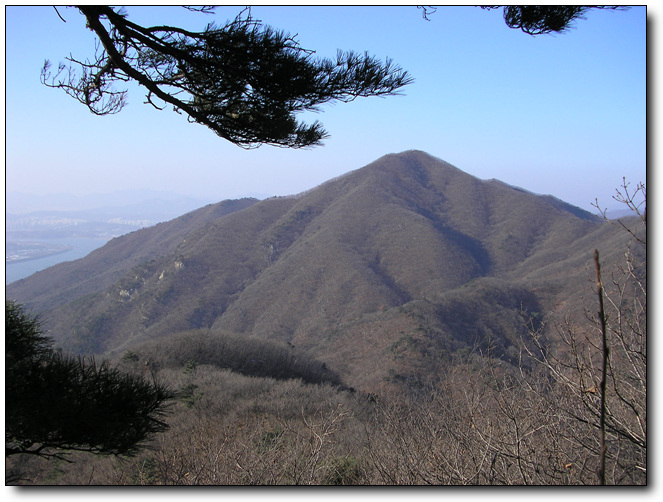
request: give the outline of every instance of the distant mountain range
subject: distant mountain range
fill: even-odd
[[[387,156],[298,196],[227,201],[203,207],[172,220],[119,237],[80,260],[60,264],[9,285],[6,294],[42,313],[50,334],[67,350],[98,354],[119,354],[142,342],[198,331],[224,332],[288,344],[323,362],[349,385],[372,393],[397,384],[414,388],[459,351],[484,347],[507,360],[516,357],[513,341],[524,332],[522,312],[553,321],[567,315],[583,317],[584,297],[592,289],[588,276],[594,249],[599,247],[605,266],[619,259],[628,241],[626,233],[596,216],[553,197],[536,195],[496,180],[482,181],[439,159],[417,150]]]
[[[110,237],[172,219],[204,205],[206,201],[162,192],[139,190],[82,196],[75,196],[62,194],[40,196],[9,192],[6,201],[6,235],[7,239],[46,238],[63,238],[71,236],[83,236]]]
[[[147,213],[170,214],[170,219],[201,206],[211,201],[197,198],[187,197],[175,193],[152,190],[136,190],[115,191],[108,193],[97,193],[77,195],[64,193],[58,194],[30,194],[13,191],[6,192],[6,209],[8,213],[20,215],[27,213],[44,212],[58,212],[94,214],[103,215],[120,211],[126,213],[133,214],[137,211],[147,211]]]

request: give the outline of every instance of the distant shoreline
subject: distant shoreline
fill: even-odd
[[[28,243],[42,247],[42,249],[36,249],[31,253],[23,248],[22,252],[26,254],[12,253],[6,257],[5,265],[7,265],[40,259],[59,254],[68,252],[72,250],[73,246],[63,246],[55,247],[51,245],[46,245],[42,243]],[[48,246],[46,248],[42,246]]]
[[[74,237],[76,238],[42,239],[35,238],[27,239],[7,239],[5,254],[5,285],[26,278],[35,273],[63,262],[72,261],[85,257],[91,252],[107,243],[109,239],[98,238]],[[33,245],[41,243],[41,248]]]

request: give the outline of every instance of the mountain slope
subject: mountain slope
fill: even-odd
[[[257,198],[225,201],[193,211],[171,221],[159,224],[112,239],[104,246],[94,251],[82,259],[70,262],[64,262],[37,273],[30,277],[15,282],[6,288],[8,297],[25,299],[36,311],[48,311],[85,295],[96,293],[110,286],[130,269],[146,260],[172,252],[180,243],[191,229],[197,228],[204,223],[257,203]]]
[[[411,151],[387,156],[298,196],[213,206],[164,224],[163,231],[148,229],[132,233],[124,242],[111,242],[96,255],[71,264],[54,274],[36,275],[9,287],[7,295],[44,310],[52,335],[67,349],[96,353],[121,351],[138,342],[199,328],[247,335],[290,343],[324,361],[349,384],[371,392],[397,381],[416,381],[432,371],[456,350],[497,340],[503,357],[509,358],[509,345],[522,329],[520,308],[541,312],[561,310],[564,299],[586,286],[586,270],[595,246],[612,241],[610,254],[617,255],[623,240],[616,231],[595,216],[553,198],[535,195],[494,180],[482,181],[422,152]]]

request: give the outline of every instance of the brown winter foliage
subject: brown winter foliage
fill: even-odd
[[[124,370],[160,380],[179,392],[168,419],[170,429],[136,457],[126,459],[71,456],[75,463],[12,459],[6,470],[29,484],[472,484],[596,484],[600,457],[599,423],[605,423],[605,481],[609,484],[646,484],[646,229],[644,217],[622,220],[628,231],[551,197],[538,196],[493,180],[482,181],[420,151],[388,156],[299,196],[211,206],[159,226],[122,237],[77,263],[58,266],[7,287],[7,295],[40,310],[56,343],[69,350],[106,355]],[[605,394],[601,396],[600,318],[592,281],[592,251],[600,248],[605,291],[609,354]]]

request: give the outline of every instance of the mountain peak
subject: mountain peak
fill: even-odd
[[[370,164],[295,197],[210,206],[168,222],[116,239],[80,261],[57,266],[6,287],[8,296],[44,312],[55,340],[69,349],[96,353],[126,350],[132,343],[195,329],[229,332],[290,343],[316,353],[339,373],[359,379],[370,364],[387,370],[381,360],[406,334],[419,340],[427,331],[419,325],[425,310],[432,324],[454,327],[444,340],[477,338],[484,329],[499,330],[488,323],[453,324],[454,302],[477,301],[476,284],[490,284],[495,298],[481,299],[487,312],[494,301],[498,310],[539,301],[523,278],[568,257],[573,244],[603,226],[599,220],[583,218],[555,199],[539,196],[500,183],[484,182],[425,152],[413,150],[381,157]],[[364,379],[363,389],[377,385],[385,376],[378,372]]]
[[[386,154],[365,167],[374,166],[378,166],[384,169],[412,169],[416,170],[427,169],[445,169],[462,173],[462,171],[449,163],[445,161],[420,150],[409,150],[398,153]]]

